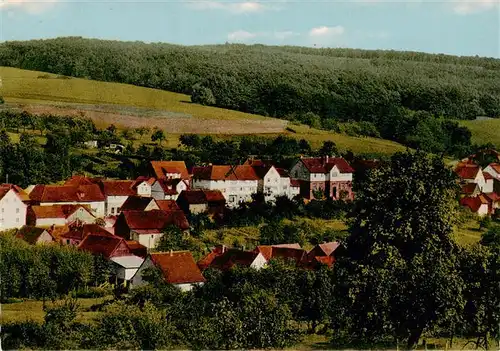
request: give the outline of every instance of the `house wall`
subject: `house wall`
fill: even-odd
[[[159,208],[155,201],[152,199],[149,204],[145,207],[144,211],[159,210]]]
[[[127,200],[128,196],[108,196],[106,197],[105,210],[106,216],[113,215],[117,215],[120,213],[120,209],[123,204]]]
[[[115,274],[118,279],[123,280],[129,281],[135,275],[138,270],[138,268],[126,268],[114,263],[115,267]]]
[[[296,187],[290,186],[289,190],[289,194],[288,197],[290,198],[294,198],[296,196],[300,194],[300,187]]]
[[[261,190],[264,194],[265,201],[274,201],[277,197],[282,195],[286,195],[288,191],[288,187],[285,189],[283,189],[282,180],[281,176],[274,167],[271,167],[267,173],[262,180],[263,186]],[[285,185],[286,187],[286,182]]]
[[[494,188],[494,180],[492,179],[487,179],[489,180],[485,180],[485,181],[482,192],[486,193],[490,193],[493,192]]]
[[[135,240],[139,242],[141,244],[150,249],[151,249],[155,248],[158,243],[163,235],[165,235],[163,233],[145,234],[139,234],[133,231],[131,233],[131,240]]]
[[[483,173],[480,169],[475,179],[474,182],[479,185],[480,189],[484,192],[485,180]]]
[[[195,286],[201,286],[205,283],[201,282],[199,283],[194,283],[176,284],[172,284],[175,286],[179,288],[180,288],[180,290],[184,292],[192,290],[194,287]]]
[[[484,169],[484,172],[486,172],[493,176],[494,177],[498,179],[500,179],[500,173],[496,172],[496,170],[492,167],[489,165]]]
[[[344,182],[351,181],[352,183],[353,178],[353,174],[351,173],[342,173],[341,174],[336,165],[330,171],[328,175],[328,180],[332,181],[333,182]]]
[[[96,218],[85,209],[84,208],[80,208],[72,214],[66,219],[66,223],[70,223],[73,222],[78,219],[79,220],[83,223],[86,224],[90,224],[95,223]]]
[[[27,209],[27,205],[23,203],[14,190],[10,189],[4,196],[0,201],[0,231],[17,228],[20,228],[26,224]]]
[[[189,206],[189,210],[192,214],[196,214],[203,213],[208,211],[208,205],[206,204],[190,204]]]
[[[488,209],[488,205],[486,204],[482,204],[479,209],[478,208],[477,214],[482,217],[488,215],[489,211]]]
[[[35,226],[38,226],[43,227],[55,225],[56,226],[62,226],[66,225],[66,219],[64,218],[42,218],[36,220]]]
[[[147,197],[151,197],[152,193],[152,187],[146,182],[141,182],[137,187],[137,195]]]
[[[154,265],[150,258],[151,257],[147,257],[142,264],[137,270],[133,277],[131,278],[130,283],[130,287],[131,289],[147,284],[142,278],[142,272],[148,268],[152,267]]]
[[[165,194],[163,190],[163,189],[159,183],[160,182],[156,182],[152,185],[151,190],[151,197],[152,197],[157,200],[164,200],[165,198]]]
[[[101,218],[105,216],[105,201],[93,202],[79,202],[73,201],[75,202],[48,202],[40,203],[41,206],[63,205],[67,204],[74,205],[86,205],[90,206],[92,214],[97,217]]]
[[[37,240],[36,243],[37,244],[51,243],[54,242],[53,238],[47,231],[43,231],[42,233]]]
[[[258,270],[259,269],[263,268],[267,263],[267,261],[261,253],[259,253],[254,260],[250,266],[250,267]]]
[[[256,180],[245,181],[237,180],[201,180],[193,179],[193,189],[220,190],[225,198],[228,207],[237,207],[240,202],[251,201],[251,195],[258,192],[258,181]]]

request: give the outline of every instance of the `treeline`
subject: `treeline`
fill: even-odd
[[[71,246],[46,245],[34,246],[13,237],[8,233],[1,233],[0,238],[0,254],[2,258],[0,264],[0,273],[2,277],[1,292],[1,301],[4,303],[13,298],[51,299],[67,295],[72,292],[99,285],[108,281],[112,268],[109,262],[98,256],[94,256],[87,252],[83,252]]]

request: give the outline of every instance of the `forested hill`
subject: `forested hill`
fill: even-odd
[[[419,129],[422,135],[444,133],[451,128],[433,120],[435,116],[459,119],[473,119],[478,116],[500,117],[500,60],[491,58],[463,57],[407,52],[340,49],[318,49],[295,47],[277,47],[233,44],[189,47],[176,45],[110,41],[78,38],[59,38],[57,39],[0,43],[0,65],[106,81],[121,82],[195,95],[195,101],[206,104],[269,116],[298,120],[327,129],[335,129],[335,123],[346,120],[371,122],[381,137],[402,142],[415,148],[429,143],[425,140],[410,139],[412,132]]]

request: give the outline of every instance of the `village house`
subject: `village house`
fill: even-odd
[[[484,170],[485,173],[489,173],[494,179],[500,180],[500,163],[492,163],[488,165]]]
[[[172,211],[154,210],[148,211],[122,211],[118,217],[115,227],[115,234],[120,236],[128,240],[134,240],[150,249],[155,247],[164,234],[163,232],[168,226],[172,225],[177,227],[183,231],[189,231],[189,223],[183,211],[181,210]]]
[[[236,207],[243,202],[248,202],[252,200],[252,195],[257,194],[259,187],[259,178],[252,166],[242,165],[235,166],[217,165],[193,168],[192,185],[192,189],[220,190],[224,196],[228,207]]]
[[[300,184],[300,192],[303,197],[307,199],[314,199],[316,194],[320,193],[324,197],[331,198],[336,200],[340,199],[353,200],[354,196],[352,189],[352,184],[354,169],[343,158],[326,156],[324,157],[301,157],[292,168],[290,172],[292,177],[299,180]]]
[[[105,197],[105,212],[106,216],[111,216],[120,214],[120,209],[129,196],[137,195],[137,189],[134,189],[135,181],[129,180],[102,180],[98,182],[99,187],[100,185],[101,190]]]
[[[155,267],[160,270],[166,282],[179,288],[183,291],[189,291],[195,286],[201,286],[206,281],[197,265],[190,251],[169,251],[171,252],[155,253],[149,254],[130,281],[131,289],[146,284],[147,282],[143,280],[143,272],[149,268]]]
[[[23,227],[26,223],[27,211],[27,203],[29,200],[28,196],[22,189],[15,185],[9,184],[0,184],[0,231],[1,231]]]
[[[460,163],[455,169],[455,171],[458,176],[463,184],[477,184],[482,193],[484,188],[486,184],[486,181],[482,170],[480,166],[475,164],[469,163]]]
[[[92,213],[88,205],[52,205],[48,206],[29,206],[27,214],[27,223],[31,225],[44,227],[51,226],[62,226],[78,221],[84,223],[94,223],[96,219]]]
[[[56,205],[88,205],[90,208],[93,215],[99,218],[105,217],[105,197],[97,184],[79,185],[65,185],[61,186],[55,185],[48,185],[38,184],[30,191],[29,196],[33,205],[47,206]]]
[[[300,185],[297,180],[290,178],[289,172],[282,168],[275,167],[270,161],[266,161],[255,159],[247,159],[243,165],[248,165],[253,167],[259,177],[259,187],[258,191],[264,194],[265,198],[265,201],[273,201],[280,196],[286,196],[291,199],[300,194]]]
[[[154,199],[163,200],[176,200],[181,192],[189,189],[189,181],[178,178],[175,179],[159,179],[154,182],[151,189],[151,195]]]
[[[56,242],[54,238],[46,229],[30,226],[24,226],[17,230],[15,237],[19,239],[23,240],[33,245],[38,244],[44,244]]]
[[[188,170],[184,161],[151,161],[150,166],[150,175],[158,180],[163,179],[180,179],[186,181],[187,185],[189,185],[190,176]]]
[[[88,235],[111,236],[115,236],[111,232],[100,226],[96,224],[91,224],[75,223],[75,224],[68,226],[68,230],[64,233],[59,236],[59,240],[60,244],[78,246]]]
[[[475,197],[465,197],[459,200],[461,205],[470,209],[472,213],[474,213],[481,217],[483,217],[491,213],[490,204],[487,197],[483,193]]]
[[[307,252],[301,248],[299,244],[282,244],[278,245],[263,245],[257,246],[254,251],[262,254],[267,261],[280,259],[285,261],[292,262],[297,265],[302,264],[305,260],[307,256]]]
[[[126,242],[123,238],[113,235],[88,234],[82,241],[78,246],[78,249],[92,253],[94,255],[102,255],[104,258],[109,259],[113,257],[130,256],[132,255],[131,251]]]
[[[122,206],[121,211],[148,211],[152,210],[175,211],[180,210],[180,209],[176,202],[172,200],[156,200],[153,198],[149,198],[137,196],[130,196],[125,202]]]
[[[217,245],[212,251],[198,262],[198,267],[202,270],[209,268],[214,268],[219,270],[226,271],[230,269],[234,266],[250,267],[256,269],[261,269],[267,264],[267,260],[261,252],[240,250],[240,249],[227,248],[223,245]]]
[[[199,189],[197,190],[189,190],[181,192],[177,200],[178,206],[187,214],[192,214],[207,213],[211,215],[218,214],[223,214],[225,207],[226,201],[220,190],[203,190]]]
[[[114,274],[117,283],[120,283],[126,285],[132,278],[136,273],[144,261],[144,258],[134,255],[129,255],[127,256],[119,256],[111,257],[110,260],[112,262],[114,269]]]
[[[133,188],[136,192],[135,196],[136,195],[146,197],[151,197],[152,195],[152,187],[156,180],[152,177],[140,176],[134,182]]]

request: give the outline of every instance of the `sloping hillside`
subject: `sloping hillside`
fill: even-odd
[[[0,75],[3,79],[0,94],[4,96],[7,108],[22,109],[34,113],[49,113],[65,115],[85,114],[94,120],[97,125],[102,126],[114,124],[120,127],[157,126],[171,135],[186,133],[236,135],[241,134],[260,134],[272,136],[279,134],[288,134],[296,138],[305,138],[317,147],[325,140],[334,140],[341,149],[350,149],[355,152],[391,153],[405,149],[401,145],[381,139],[352,137],[301,126],[292,126],[296,132],[286,131],[287,121],[213,107],[204,106],[191,103],[188,95],[118,83],[111,83],[59,76],[40,72],[4,67],[0,67]]]

